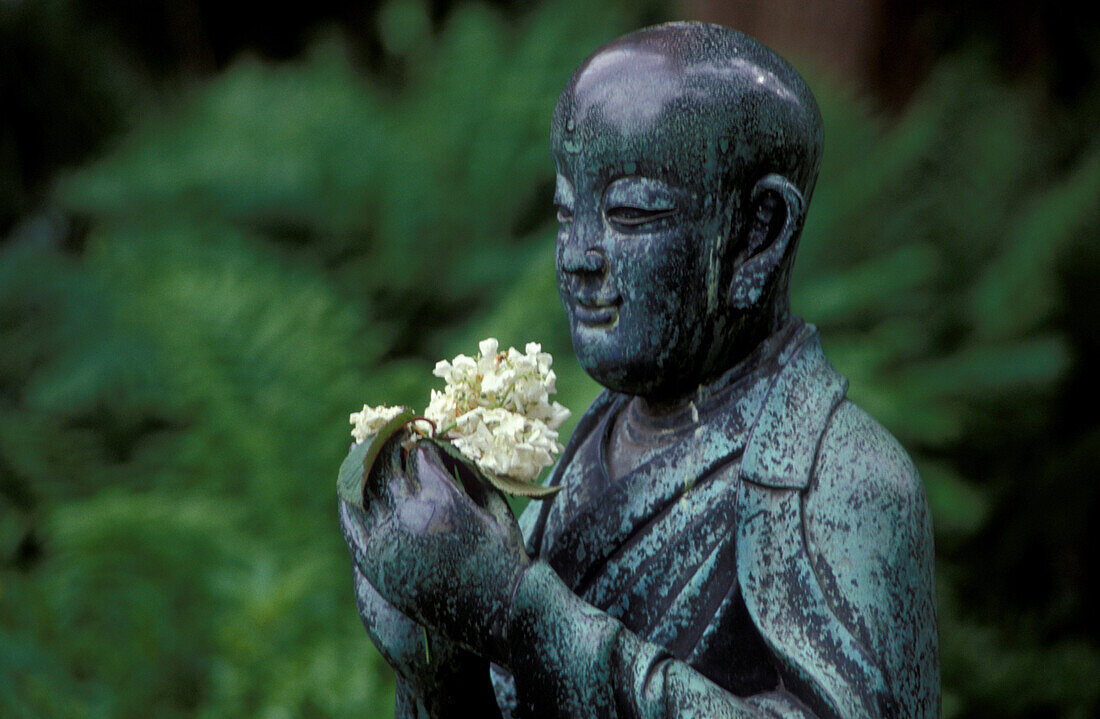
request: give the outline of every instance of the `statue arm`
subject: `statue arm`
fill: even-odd
[[[914,465],[895,439],[866,413],[847,400],[838,407],[820,444],[813,480],[801,501],[802,534],[814,580],[838,631],[847,631],[881,683],[882,714],[903,717],[937,717],[940,707],[931,518],[923,487]]]
[[[716,684],[687,664],[672,657],[663,647],[644,641],[613,618],[578,598],[546,563],[537,561],[528,570],[516,590],[507,640],[511,648],[510,667],[518,687],[518,716],[568,716],[662,718],[667,717],[710,717],[736,719],[815,716],[797,699],[783,690],[741,699]]]
[[[912,462],[893,438],[858,407],[845,401],[836,408],[821,440],[809,484],[804,489],[764,486],[751,483],[745,487],[738,543],[738,574],[749,612],[775,658],[786,685],[822,716],[930,718],[939,715],[939,692],[931,529],[927,502]]]

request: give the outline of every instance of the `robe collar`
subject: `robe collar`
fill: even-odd
[[[755,366],[749,373],[737,367],[698,393],[699,406],[687,407],[671,417],[681,422],[668,424],[675,438],[614,482],[608,470],[608,450],[616,420],[636,398],[617,394],[603,394],[581,421],[553,478],[564,490],[544,512],[537,540],[540,553],[572,589],[583,587],[618,550],[700,482],[716,475],[723,465],[738,461],[763,404],[782,368],[809,342],[816,341],[816,329],[799,321],[789,329],[764,363],[756,356],[749,358]],[[699,423],[683,423],[684,412],[698,411]]]

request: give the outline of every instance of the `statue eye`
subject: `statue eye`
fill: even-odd
[[[571,222],[573,219],[573,215],[572,208],[559,204],[557,207],[557,220],[561,223]]]
[[[663,219],[676,214],[676,209],[651,209],[624,205],[606,209],[606,217],[614,224],[629,228],[637,227]]]

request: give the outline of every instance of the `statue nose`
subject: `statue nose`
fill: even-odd
[[[603,252],[596,248],[590,248],[582,253],[578,252],[566,253],[564,257],[563,268],[567,272],[575,274],[598,274],[602,276],[606,275],[608,263],[606,257]]]
[[[607,266],[607,261],[605,255],[599,250],[594,248],[586,251],[582,259],[580,270],[593,273],[605,274]]]

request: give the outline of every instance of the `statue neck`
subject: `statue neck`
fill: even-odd
[[[804,340],[814,329],[799,318],[791,316],[784,325],[761,342],[746,356],[712,380],[701,383],[691,393],[669,400],[638,397],[635,403],[639,417],[658,425],[672,426],[694,421],[696,415],[707,414],[715,408],[731,401],[737,394],[753,384],[755,379],[763,375],[770,376],[781,367],[780,359],[787,348]]]
[[[692,394],[667,403],[655,403],[648,399],[636,396],[629,400],[614,420],[607,458],[609,476],[614,480],[625,476],[642,463],[655,456],[674,443],[694,440],[699,430],[717,417],[722,417],[723,430],[732,446],[740,446],[736,436],[748,433],[759,412],[773,378],[790,356],[792,350],[803,343],[816,330],[799,319],[793,319],[756,348],[751,353],[714,380],[701,384]]]

